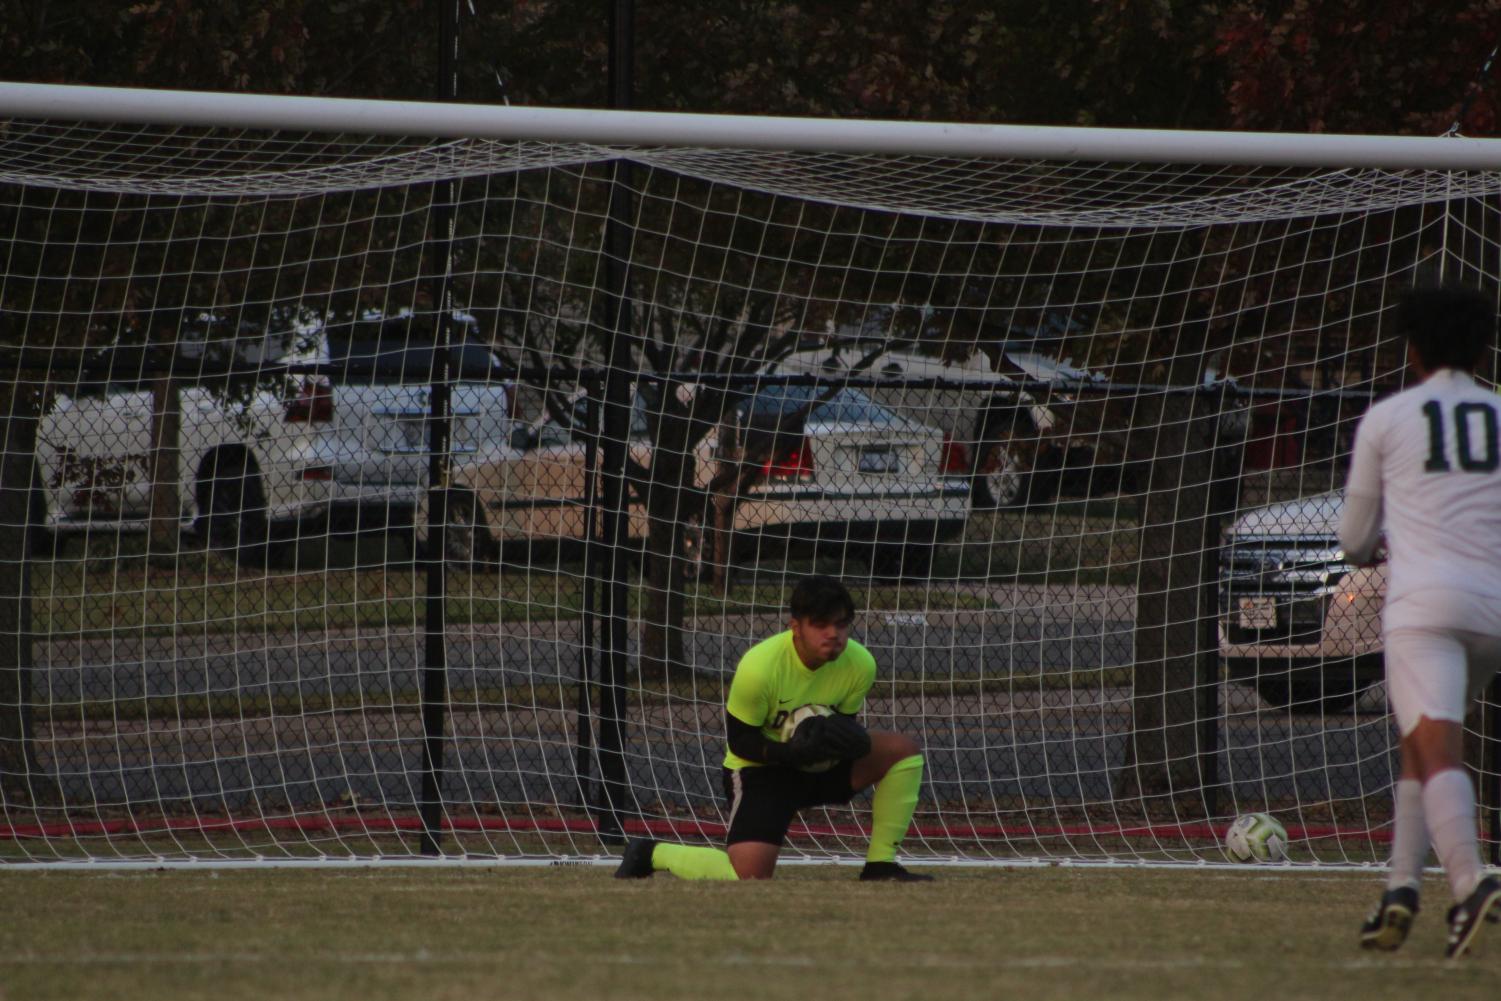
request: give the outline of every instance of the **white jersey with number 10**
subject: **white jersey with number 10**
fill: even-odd
[[[1452,628],[1501,635],[1501,430],[1501,397],[1463,372],[1445,368],[1416,385],[1372,406],[1359,425],[1346,494],[1382,502],[1389,561],[1384,629],[1407,627]]]

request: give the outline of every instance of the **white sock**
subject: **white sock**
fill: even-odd
[[[1461,769],[1447,769],[1430,777],[1423,787],[1422,797],[1424,814],[1428,831],[1450,884],[1455,900],[1462,901],[1472,892],[1482,876],[1483,869],[1478,846],[1474,792],[1468,774]]]
[[[1421,888],[1423,868],[1428,856],[1430,845],[1428,831],[1424,817],[1423,784],[1415,779],[1398,780],[1395,787],[1393,836],[1389,874],[1386,886],[1388,890],[1407,886],[1417,891]]]

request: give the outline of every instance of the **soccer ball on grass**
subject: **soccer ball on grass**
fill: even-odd
[[[1282,824],[1269,814],[1257,812],[1239,816],[1226,832],[1224,842],[1226,852],[1234,859],[1241,862],[1277,862],[1286,859],[1288,835]]]

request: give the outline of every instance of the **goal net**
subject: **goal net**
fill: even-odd
[[[1371,401],[1403,385],[1403,353],[1384,319],[1401,289],[1436,277],[1498,288],[1501,154],[1493,140],[1357,140],[789,121],[182,95],[0,85],[0,417],[0,861],[15,863],[589,860],[611,854],[623,834],[714,844],[724,836],[724,696],[740,655],[786,626],[789,591],[810,573],[837,575],[856,597],[855,635],[879,664],[862,720],[918,739],[927,762],[918,811],[902,852],[913,860],[1226,863],[1220,836],[1238,814],[1267,811],[1286,825],[1295,864],[1379,864],[1389,841],[1396,740],[1381,681],[1382,570],[1348,566],[1334,536],[1354,425]],[[871,800],[803,812],[789,836],[789,856],[831,860],[864,855]],[[1466,726],[1489,850],[1496,851],[1497,760],[1493,695]]]

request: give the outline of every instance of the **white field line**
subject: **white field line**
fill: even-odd
[[[1081,969],[1121,973],[1196,970],[1235,972],[1260,964],[1257,960],[1206,957],[1194,954],[1147,957],[1105,957],[1081,954],[993,955],[971,959],[948,956],[863,954],[857,957],[778,953],[760,955],[735,951],[698,956],[699,962],[711,967],[820,969],[857,968],[919,969],[950,972],[1017,971]],[[448,952],[420,949],[402,952],[312,952],[290,957],[283,951],[249,952],[163,952],[129,951],[88,954],[73,952],[42,953],[29,951],[0,956],[0,969],[23,966],[188,966],[226,964],[250,965],[268,963],[301,965],[320,963],[356,966],[494,964],[504,959],[493,952]],[[1454,964],[1438,958],[1332,957],[1321,963],[1298,963],[1300,967],[1316,966],[1339,971],[1390,970],[1394,968],[1447,970]],[[625,966],[653,965],[659,960],[628,954],[598,954],[590,957],[590,964]],[[578,957],[529,952],[529,961],[576,962]]]
[[[595,856],[521,857],[461,856],[432,858],[352,857],[318,857],[302,859],[167,859],[107,859],[13,862],[0,862],[0,871],[129,871],[172,870],[193,871],[255,869],[336,869],[533,868],[586,866],[607,867],[619,865],[619,856]],[[1155,869],[1200,871],[1206,873],[1252,872],[1269,877],[1275,874],[1313,874],[1385,872],[1385,863],[1239,863],[1196,861],[1177,862],[1138,860],[994,859],[903,857],[903,864],[923,868],[962,868]],[[861,857],[790,857],[779,860],[781,866],[835,865],[856,866],[865,864]]]

